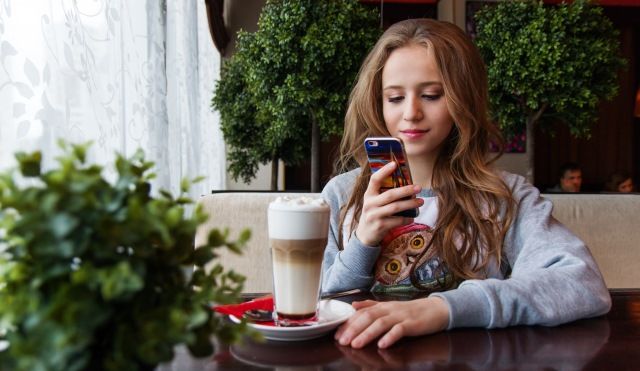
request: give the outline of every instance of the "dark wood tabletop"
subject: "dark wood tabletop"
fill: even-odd
[[[524,326],[490,330],[480,329],[457,329],[432,335],[403,339],[389,349],[381,350],[373,344],[361,349],[340,346],[333,338],[333,332],[317,339],[297,342],[268,341],[261,343],[248,340],[243,343],[229,346],[216,344],[216,354],[205,359],[193,359],[185,349],[180,349],[172,363],[160,366],[157,370],[204,370],[273,369],[350,370],[373,369],[417,369],[507,370],[518,369],[539,370],[640,370],[640,289],[611,290],[613,306],[609,314],[597,318],[582,320],[556,327]],[[341,298],[348,302],[361,299],[361,295]]]

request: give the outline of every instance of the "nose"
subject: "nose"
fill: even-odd
[[[412,122],[414,121],[418,121],[422,119],[424,115],[422,110],[421,103],[417,97],[412,97],[405,100],[405,104],[403,116],[403,120]]]

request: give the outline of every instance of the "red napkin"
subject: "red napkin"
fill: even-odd
[[[256,310],[254,309],[273,311],[273,297],[270,295],[261,297],[245,302],[237,304],[221,305],[213,308],[216,312],[228,315],[233,315],[238,318],[241,319],[247,310]],[[274,322],[260,322],[259,325],[274,325]]]

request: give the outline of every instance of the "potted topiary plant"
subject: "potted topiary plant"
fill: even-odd
[[[130,158],[118,156],[115,162],[117,180],[109,183],[102,175],[102,167],[85,163],[87,145],[64,145],[64,155],[58,159],[59,168],[42,172],[40,152],[16,154],[20,170],[0,174],[0,333],[10,346],[0,353],[0,369],[41,370],[118,370],[151,369],[157,364],[172,359],[175,344],[185,344],[194,355],[203,356],[212,353],[211,335],[218,335],[226,341],[238,339],[245,325],[235,326],[212,312],[208,306],[211,302],[228,303],[237,301],[244,278],[218,265],[207,273],[202,268],[216,257],[216,249],[224,246],[238,252],[250,236],[247,230],[235,241],[229,241],[227,233],[213,230],[205,247],[193,248],[195,228],[207,218],[198,207],[189,218],[184,209],[193,202],[184,196],[190,185],[190,181],[182,181],[182,195],[175,197],[164,190],[154,197],[150,184],[152,163],[145,160],[141,151]],[[184,272],[196,266],[189,278]]]
[[[546,125],[559,121],[568,125],[572,135],[588,137],[591,126],[597,117],[597,107],[600,100],[613,98],[618,91],[617,73],[625,62],[619,55],[619,43],[616,30],[609,19],[602,13],[602,8],[594,5],[588,0],[578,0],[553,6],[546,6],[539,0],[507,1],[488,6],[476,14],[477,34],[475,41],[487,65],[489,80],[489,90],[494,118],[508,135],[518,134],[526,130],[526,150],[528,161],[527,179],[532,183],[534,179],[534,129],[541,124]]]
[[[246,183],[254,177],[259,165],[271,161],[272,168],[271,188],[275,190],[278,159],[289,165],[299,164],[304,159],[311,159],[311,192],[319,192],[319,139],[342,133],[344,114],[349,93],[362,60],[379,35],[377,11],[365,8],[355,0],[268,0],[261,13],[256,33],[239,32],[236,53],[224,66],[213,97],[212,106],[221,113],[221,126],[226,142],[229,146],[229,170],[234,179],[242,178]]]

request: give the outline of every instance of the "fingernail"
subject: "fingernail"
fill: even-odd
[[[416,192],[417,193],[421,191],[421,186],[417,185],[414,185],[413,189],[415,193]]]

